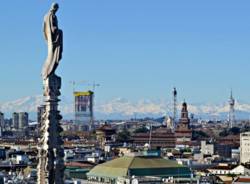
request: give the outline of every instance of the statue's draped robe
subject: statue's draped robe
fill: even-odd
[[[63,36],[62,31],[58,28],[58,24],[56,15],[51,11],[44,17],[44,23],[43,27],[44,35],[48,45],[48,55],[44,65],[42,73],[43,79],[47,79],[50,75],[54,73],[62,57],[63,45]]]

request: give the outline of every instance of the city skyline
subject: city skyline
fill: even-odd
[[[64,60],[60,63],[59,72],[63,77],[62,94],[68,98],[72,98],[72,87],[70,80],[80,81],[84,80],[88,83],[96,82],[102,85],[96,89],[96,101],[106,101],[121,97],[134,101],[142,99],[171,99],[171,92],[173,87],[177,87],[179,103],[185,99],[189,102],[194,103],[210,102],[214,103],[227,102],[232,87],[235,99],[250,103],[250,88],[247,84],[247,73],[250,66],[250,36],[249,11],[250,3],[246,1],[239,3],[231,1],[211,1],[207,2],[191,1],[183,3],[159,1],[155,4],[149,1],[103,2],[92,1],[88,2],[76,1],[72,3],[59,0],[60,8],[58,15],[60,19],[59,25],[64,29],[65,45]],[[0,67],[2,69],[0,83],[2,84],[0,102],[10,101],[26,96],[33,96],[42,93],[41,85],[42,81],[40,74],[42,65],[46,56],[46,44],[43,39],[41,27],[43,15],[50,6],[50,2],[28,0],[24,2],[16,2],[15,6],[6,1],[2,2],[0,20],[6,23],[0,31],[1,44]],[[88,86],[83,85],[80,89],[92,89]]]

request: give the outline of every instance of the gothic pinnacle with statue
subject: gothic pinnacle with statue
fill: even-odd
[[[42,117],[41,133],[42,133],[39,143],[39,148],[38,179],[37,184],[64,184],[64,156],[63,141],[60,135],[62,129],[59,122],[62,118],[58,109],[58,102],[60,101],[57,96],[60,96],[61,78],[55,74],[57,68],[62,57],[63,43],[63,32],[58,27],[58,23],[56,13],[60,6],[56,3],[53,3],[49,12],[45,15],[44,20],[43,28],[44,36],[48,46],[48,54],[47,58],[43,67],[42,74],[44,88],[44,94],[45,111]]]
[[[57,68],[62,57],[63,45],[63,32],[58,27],[58,22],[56,14],[59,8],[59,6],[57,3],[53,3],[51,8],[49,12],[45,15],[44,20],[43,29],[45,40],[47,41],[48,49],[48,54],[47,58],[43,67],[42,75],[44,80],[54,73]]]

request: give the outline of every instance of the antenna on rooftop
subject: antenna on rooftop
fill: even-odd
[[[229,121],[228,119],[229,123],[231,129],[234,125],[235,123],[235,99],[233,97],[233,93],[231,88],[231,92],[229,102],[229,108],[230,106],[229,113]]]

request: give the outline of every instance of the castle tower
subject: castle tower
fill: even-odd
[[[190,120],[188,115],[187,104],[185,101],[182,105],[181,116],[179,124],[180,124],[184,127],[182,128],[189,129]]]
[[[185,101],[182,105],[181,116],[181,117],[178,124],[175,132],[176,140],[176,146],[186,146],[188,147],[190,145],[192,137],[192,130],[190,128],[190,120],[188,115],[187,104]]]

